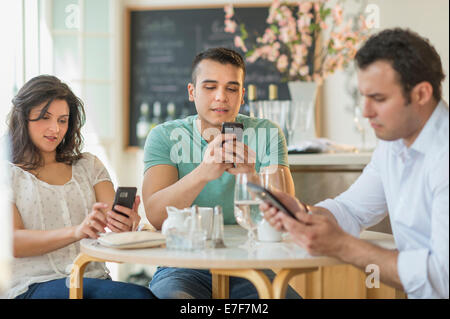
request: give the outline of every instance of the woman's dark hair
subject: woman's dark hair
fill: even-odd
[[[31,79],[23,86],[12,100],[13,107],[9,115],[8,123],[9,129],[9,137],[12,147],[12,162],[19,165],[26,170],[33,170],[43,165],[43,160],[40,151],[33,143],[30,138],[28,130],[28,122],[40,120],[46,113],[51,103],[55,100],[63,100],[67,102],[69,109],[68,129],[63,139],[56,149],[56,161],[65,163],[70,165],[82,157],[81,152],[83,142],[80,130],[85,121],[85,114],[82,101],[72,92],[68,85],[62,82],[56,77],[48,75],[41,75]],[[30,120],[29,117],[31,109],[44,103],[46,103],[38,118]]]
[[[442,88],[441,83],[445,78],[440,57],[428,39],[423,38],[418,34],[412,31],[398,28],[384,30],[372,36],[357,53],[355,57],[357,64],[360,69],[364,69],[371,64],[377,61],[382,60],[390,62],[393,68],[399,76],[399,80],[403,88],[404,97],[410,102],[410,92],[419,83],[425,81],[430,83],[433,89],[433,96],[437,102],[441,100]]]
[[[237,52],[233,50],[221,47],[219,48],[211,48],[198,54],[194,59],[191,70],[191,79],[193,84],[196,85],[196,80],[197,66],[201,61],[206,59],[221,63],[222,64],[230,64],[242,69],[245,77],[246,70],[245,63],[241,55]]]

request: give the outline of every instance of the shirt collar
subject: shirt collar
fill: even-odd
[[[426,153],[429,148],[432,144],[430,142],[433,138],[433,137],[437,135],[438,131],[441,126],[440,123],[443,121],[448,121],[448,117],[444,116],[445,112],[449,113],[448,112],[448,106],[442,99],[438,104],[428,120],[424,126],[416,139],[411,146],[410,149],[414,150],[420,153]]]
[[[405,146],[403,139],[400,139],[390,142],[392,146],[391,150],[398,156],[406,158],[410,156],[412,150],[413,152],[425,153],[431,146],[430,141],[437,132],[438,128],[440,127],[439,122],[446,120],[448,121],[448,117],[442,116],[448,107],[446,103],[441,100],[438,104],[430,117],[424,126],[416,139],[413,143],[409,148]]]

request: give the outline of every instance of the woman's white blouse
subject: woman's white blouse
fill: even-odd
[[[34,230],[50,230],[79,225],[91,211],[93,205],[96,201],[94,185],[103,181],[111,181],[109,174],[99,159],[90,153],[83,153],[83,157],[72,165],[72,179],[64,185],[51,185],[38,179],[32,174],[12,164],[11,166],[13,201],[21,216],[25,229]],[[74,260],[80,251],[79,242],[70,245],[49,253],[39,256],[20,258],[14,258],[12,270],[12,285],[8,293],[8,298],[13,298],[25,292],[31,284],[41,282],[68,277]],[[86,267],[85,277],[94,278],[107,278],[110,274],[103,263],[91,263]]]

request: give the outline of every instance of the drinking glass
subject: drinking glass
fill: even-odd
[[[262,186],[270,191],[276,190],[278,191],[285,192],[287,191],[286,182],[286,178],[283,169],[276,166],[270,166],[265,168],[260,169],[260,186]],[[282,232],[278,231],[274,228],[266,221],[259,223],[257,227],[258,237],[258,241],[271,242],[276,242],[282,240]]]
[[[285,125],[287,133],[287,145],[289,146],[293,144],[293,136],[298,123],[299,107],[297,107],[296,103],[295,103],[291,101],[283,101],[284,105],[284,111],[286,115],[285,118]]]
[[[255,231],[258,225],[263,220],[263,213],[258,209],[262,201],[255,196],[247,187],[247,183],[250,182],[260,185],[258,174],[251,174],[243,173],[236,176],[234,203],[235,204],[234,213],[237,223],[247,231],[248,238],[246,243],[240,247],[249,248],[253,248],[255,245]]]
[[[355,105],[353,110],[354,116],[353,118],[355,125],[356,130],[360,133],[361,137],[361,144],[359,148],[362,151],[366,150],[366,138],[365,121],[367,121],[368,120],[363,117],[361,106],[357,105]]]
[[[283,168],[278,167],[274,166],[270,166],[261,169],[259,174],[260,180],[260,185],[264,187],[270,191],[275,190],[283,192],[287,192],[286,185],[286,179]]]

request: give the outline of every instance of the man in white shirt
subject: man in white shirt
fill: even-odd
[[[328,199],[310,208],[289,195],[277,192],[275,194],[296,214],[296,220],[265,204],[260,205],[266,217],[276,229],[288,231],[294,240],[311,254],[332,256],[363,269],[372,264],[379,267],[381,281],[405,291],[409,298],[449,298],[449,112],[447,104],[441,100],[441,83],[444,78],[440,57],[428,41],[408,30],[389,29],[371,37],[356,55],[359,89],[365,100],[363,115],[368,118],[377,136],[380,140],[370,162],[356,182],[346,191],[334,199]],[[388,213],[398,250],[389,250],[371,244],[357,238],[362,230],[380,222]]]

